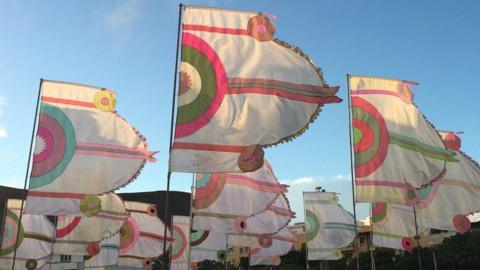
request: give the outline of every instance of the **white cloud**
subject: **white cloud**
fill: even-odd
[[[3,113],[3,109],[7,104],[7,100],[5,96],[0,96],[0,120],[2,117]],[[0,123],[0,139],[8,137],[8,134],[4,126]]]
[[[129,0],[127,1],[119,1],[119,3],[113,10],[113,11],[106,16],[105,19],[106,24],[114,30],[118,30],[123,28],[127,28],[133,25],[139,17],[140,13],[140,0]]]
[[[347,175],[343,174],[339,174],[334,177],[333,178],[334,180],[341,181],[350,181],[351,179],[351,175],[349,174]]]
[[[301,185],[310,184],[314,182],[314,181],[313,177],[303,177],[296,179],[287,183],[292,186]]]
[[[338,174],[335,176],[331,176],[327,177],[321,176],[305,176],[292,180],[287,180],[281,181],[282,183],[287,184],[291,186],[297,186],[308,185],[316,183],[326,183],[339,182],[348,181],[352,180],[350,174]]]
[[[20,180],[16,178],[14,178],[10,179],[7,183],[6,186],[17,188],[20,188],[21,186]]]

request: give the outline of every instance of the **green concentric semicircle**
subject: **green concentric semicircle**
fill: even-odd
[[[177,124],[185,124],[200,118],[203,114],[211,105],[217,93],[216,84],[216,75],[210,61],[204,54],[189,46],[183,45],[182,48],[182,57],[181,61],[189,63],[199,72],[202,83],[200,92],[194,101],[183,106],[178,107],[177,120]]]
[[[3,256],[7,255],[13,252],[22,244],[24,237],[24,232],[23,225],[20,224],[18,233],[18,237],[16,242],[15,245],[13,245],[0,249],[0,257]],[[13,212],[11,210],[7,209],[6,214],[4,219],[9,218],[13,220],[15,224],[19,225],[19,219],[17,215]],[[16,235],[13,237],[17,237]]]
[[[29,188],[37,188],[48,184],[52,182],[62,174],[68,165],[71,161],[75,152],[76,144],[76,138],[74,128],[72,123],[66,114],[60,109],[54,106],[44,103],[41,104],[40,114],[44,114],[49,116],[55,119],[63,128],[66,141],[66,145],[62,159],[52,170],[45,174],[40,176],[32,177],[30,183]]]
[[[310,210],[306,210],[306,225],[307,223],[306,235],[307,241],[310,241],[314,239],[318,233],[320,229],[320,225],[318,219],[315,214],[311,211]]]
[[[367,150],[359,153],[355,151],[354,156],[355,166],[359,166],[363,164],[368,162],[374,158],[377,153],[380,146],[380,128],[375,118],[362,109],[358,107],[354,107],[352,108],[354,118],[366,123],[372,130],[374,134],[374,140],[372,146]]]

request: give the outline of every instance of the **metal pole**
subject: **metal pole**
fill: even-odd
[[[374,257],[373,234],[373,225],[371,221],[372,213],[372,204],[369,204],[370,220],[370,229],[369,246],[371,262],[371,269],[374,270],[376,269],[375,257]]]
[[[177,35],[176,52],[174,77],[172,98],[171,117],[170,133],[169,148],[169,160],[170,158],[171,151],[172,149],[173,135],[174,117],[176,98],[176,90],[178,67],[178,59],[179,51],[180,35],[181,21],[183,6],[182,2],[179,5],[179,11],[177,31]],[[166,224],[169,210],[169,196],[171,173],[170,168],[168,166],[167,179],[167,186],[165,199],[165,203],[164,220]],[[164,231],[164,239],[165,239],[163,247],[164,252],[166,252],[167,236],[167,226],[165,226]],[[170,166],[170,161],[168,165]]]
[[[56,230],[58,223],[58,217],[56,216],[54,216],[54,228],[52,238],[51,253],[52,259],[54,256],[54,248],[56,236]],[[51,262],[49,265],[49,270],[51,270],[52,264]]]
[[[27,185],[29,178],[29,174],[31,167],[31,163],[32,155],[35,139],[37,123],[41,94],[43,79],[40,79],[36,106],[35,113],[34,121],[32,130],[30,147],[29,152],[27,163],[27,169],[25,175],[24,188],[23,186],[24,194],[25,198],[23,198],[21,204],[18,224],[17,229],[17,234],[15,239],[16,241],[15,246],[17,245],[17,241],[19,236],[21,223],[23,215],[23,212],[24,200],[26,200],[27,194]],[[17,249],[15,249],[13,258],[12,269],[13,270],[15,266],[16,257]]]
[[[350,82],[350,76],[351,75],[347,74],[347,83],[348,105],[349,127],[350,159],[351,178],[352,198],[353,210],[355,230],[355,238],[353,242],[354,244],[354,251],[356,255],[356,269],[359,270],[359,253],[357,245],[358,231],[357,225],[356,210],[355,188],[354,181],[355,178],[354,173],[353,155],[352,134],[353,130],[352,129],[352,114],[351,105]]]
[[[305,203],[305,193],[303,190],[302,195],[303,195],[304,211],[304,226],[305,244],[305,253],[306,251],[305,257],[306,261],[305,268],[307,270],[309,269],[308,258],[308,246],[307,229],[307,225]]]
[[[3,238],[4,224],[4,222],[5,218],[7,209],[7,204],[8,200],[6,197],[0,204],[3,203],[3,214],[0,221],[0,251],[2,247]]]
[[[434,270],[437,270],[437,265],[435,252],[432,248],[433,261],[434,265]]]
[[[194,209],[193,204],[194,200],[195,182],[195,174],[192,174],[191,194],[190,199],[190,207],[189,212],[190,216],[189,229],[188,235],[189,233],[188,252],[188,268],[186,269],[190,270],[191,268],[191,261],[190,263],[191,255],[191,234],[193,226],[193,215]]]
[[[416,214],[416,207],[414,206],[413,208],[414,212],[415,228],[416,236],[417,250],[419,269],[421,270],[423,269],[422,265],[421,254],[421,247],[419,241],[418,228]]]

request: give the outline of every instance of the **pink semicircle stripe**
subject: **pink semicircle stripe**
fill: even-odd
[[[228,79],[222,62],[217,54],[210,46],[210,45],[200,38],[192,34],[184,32],[182,39],[182,45],[191,47],[201,52],[210,62],[215,73],[216,89],[216,94],[212,102],[209,107],[202,116],[190,122],[182,124],[177,124],[175,130],[175,138],[182,138],[190,135],[209,123],[219,108],[227,91],[228,85]]]

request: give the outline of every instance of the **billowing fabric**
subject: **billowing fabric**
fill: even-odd
[[[227,235],[224,233],[215,232],[211,231],[194,231],[191,235],[191,249],[190,262],[201,262],[205,260],[211,260],[221,262],[225,262],[227,255]]]
[[[287,192],[287,185],[280,184],[267,161],[264,166],[255,172],[245,173],[231,173],[197,174],[194,204],[194,215],[193,228],[199,230],[211,230],[228,233],[237,232],[235,228],[235,220],[244,217],[250,217],[263,212],[274,203],[281,193]]]
[[[171,259],[170,270],[189,270],[189,259],[190,241],[189,237],[190,227],[190,216],[172,216],[172,236],[173,240],[171,254]]]
[[[288,228],[284,228],[277,233],[272,235],[262,234],[264,235],[243,234],[245,235],[228,235],[228,247],[249,247],[251,256],[259,257],[263,257],[282,256],[288,253],[292,249],[293,245],[296,241],[292,233]]]
[[[261,234],[272,234],[277,232],[288,224],[294,216],[294,212],[291,211],[287,198],[283,193],[278,193],[272,202],[261,210],[247,216],[238,214],[234,211],[228,214],[223,214],[219,215],[215,213],[204,212],[200,210],[194,210],[194,218],[193,229],[198,230],[203,230],[207,228],[220,232],[229,233],[235,233],[240,234],[244,233]],[[242,202],[237,202],[236,206],[240,213],[243,205]]]
[[[288,141],[304,132],[319,113],[323,105],[329,103],[337,103],[342,100],[335,96],[339,88],[326,86],[321,72],[306,55],[297,48],[280,41],[272,39],[275,31],[275,26],[266,15],[255,12],[241,12],[208,8],[186,7],[183,17],[183,26],[180,81],[174,143],[170,161],[170,170],[184,172],[241,172],[254,171],[262,166],[263,160],[263,151],[262,147]]]
[[[52,237],[54,232],[54,228],[51,222],[44,216],[23,214],[20,227],[18,227],[21,204],[21,200],[9,199],[7,203],[7,207],[4,222],[0,252],[0,269],[12,269],[15,250],[16,250],[15,269],[28,270],[39,269],[47,262],[47,258],[52,254]]]
[[[154,259],[163,254],[163,247],[164,241],[167,241],[167,249],[172,240],[170,231],[167,229],[167,239],[164,239],[164,230],[165,226],[163,222],[158,218],[157,213],[156,205],[144,203],[125,201],[125,206],[130,215],[126,222],[123,225],[120,231],[121,236],[118,265],[122,267],[133,267],[145,269],[150,269]]]
[[[413,207],[402,205],[379,203],[372,204],[372,215],[371,220],[372,224],[373,242],[374,246],[390,248],[411,251],[416,245],[415,237],[416,233],[415,228],[415,220]],[[424,234],[428,234],[429,230],[418,228],[419,235]]]
[[[116,269],[118,257],[118,253],[120,244],[120,234],[116,234],[108,239],[103,240],[93,247],[91,247],[93,256],[92,255],[85,257],[84,268],[87,269]]]
[[[83,85],[49,81],[42,81],[41,89],[42,93],[38,126],[26,209],[27,213],[50,215],[77,215],[81,213],[79,205],[86,194],[104,194],[124,186],[137,177],[146,161],[155,161],[153,153],[146,150],[146,139],[115,111],[116,97],[112,91]]]
[[[251,266],[262,265],[266,265],[279,266],[281,263],[281,258],[278,256],[251,256],[250,259],[250,264]]]
[[[89,211],[84,211],[84,215],[75,217],[71,216],[59,216],[57,219],[57,228],[55,237],[54,254],[85,255],[92,255],[91,252],[92,245],[97,245],[99,241],[110,237],[119,232],[129,215],[125,208],[123,201],[119,196],[113,193],[109,193],[101,196],[90,195],[85,207]]]
[[[384,202],[400,204],[414,205],[418,200],[413,190],[441,178],[445,171],[446,162],[456,162],[455,153],[446,148],[437,132],[413,104],[413,92],[411,88],[411,83],[399,80],[354,76],[349,79],[351,96],[355,175],[356,197],[357,202]]]
[[[440,132],[446,146],[451,150],[457,153],[456,157],[460,161],[455,163],[451,162],[447,163],[447,172],[439,181],[421,189],[416,191],[420,200],[416,207],[418,225],[427,228],[433,228],[443,230],[457,231],[461,233],[467,232],[470,228],[470,221],[466,216],[472,213],[480,211],[480,165],[460,150],[461,142],[457,135],[453,133]]]
[[[353,216],[338,204],[338,198],[336,194],[327,192],[303,192],[304,200],[306,231],[306,236],[308,248],[308,260],[320,260],[324,255],[325,251],[341,248],[350,244],[355,239],[355,222]]]

